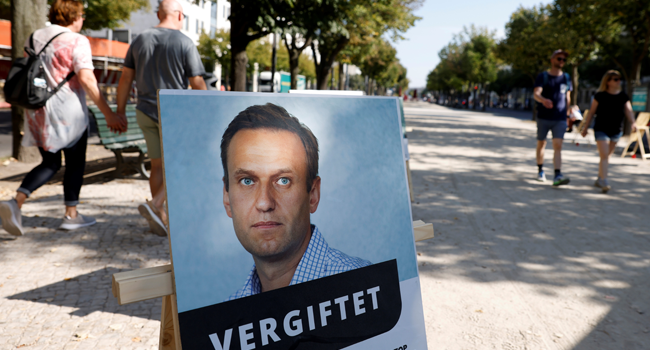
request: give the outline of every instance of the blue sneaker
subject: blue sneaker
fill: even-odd
[[[540,171],[538,174],[537,181],[541,182],[545,182],[546,181],[546,177],[544,171]]]
[[[569,184],[570,180],[568,177],[565,177],[561,174],[558,174],[554,179],[553,186],[557,186]]]

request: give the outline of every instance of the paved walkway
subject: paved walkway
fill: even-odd
[[[137,205],[149,197],[148,182],[134,175],[121,179],[111,178],[114,161],[112,154],[99,146],[90,146],[86,180],[81,193],[82,200],[79,209],[81,213],[96,217],[98,224],[85,229],[69,232],[57,230],[63,214],[61,179],[60,175],[36,192],[23,207],[23,223],[27,233],[14,241],[0,228],[0,350],[21,348],[28,349],[158,349],[159,324],[161,304],[160,299],[120,306],[110,292],[112,273],[170,263],[168,241],[149,232],[147,222],[137,213]],[[19,185],[21,177],[36,164],[12,163],[4,167],[0,166],[0,200],[9,199]]]
[[[650,237],[647,214],[650,186],[650,161],[614,158],[612,162],[612,193],[602,196],[592,186],[598,162],[595,147],[567,145],[565,172],[573,178],[570,186],[558,189],[534,181],[534,123],[514,118],[437,107],[426,104],[406,105],[415,194],[414,218],[434,223],[437,238],[418,244],[429,349],[649,349],[650,339]],[[114,163],[112,154],[97,146],[90,146],[86,180],[79,212],[97,217],[98,225],[73,232],[57,231],[63,211],[60,176],[34,194],[24,207],[25,236],[13,240],[0,229],[0,349],[157,349],[161,300],[118,306],[110,291],[111,275],[115,272],[169,263],[168,240],[149,233],[146,222],[137,212],[136,206],[149,196],[148,183],[135,175],[115,180],[109,175]],[[0,167],[0,201],[11,197],[23,175],[35,165],[11,163]]]
[[[420,104],[406,106],[407,124],[413,130],[408,134],[415,196],[413,211],[414,218],[434,223],[436,238],[417,244],[427,327],[429,349],[631,349],[650,350],[650,222],[647,217],[650,204],[650,162],[620,157],[620,151],[611,160],[610,180],[613,188],[609,194],[602,194],[593,185],[597,173],[598,157],[596,148],[565,141],[563,170],[572,180],[568,186],[557,188],[535,181],[535,123],[518,119]],[[553,151],[549,147],[546,159],[551,159]],[[551,163],[547,160],[546,167],[552,173]]]

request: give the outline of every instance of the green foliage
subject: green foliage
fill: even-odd
[[[202,32],[199,38],[199,42],[197,47],[205,68],[209,72],[213,72],[217,61],[226,72],[230,71],[231,61],[230,38],[230,34],[228,30],[220,29],[211,37],[202,31]]]
[[[500,42],[497,48],[497,56],[502,60],[529,77],[533,82],[539,73],[550,65],[550,55],[556,50],[567,46],[566,39],[561,35],[566,31],[549,21],[551,6],[538,6],[534,6],[529,9],[521,7],[511,15],[510,21],[506,25],[506,38]]]
[[[0,19],[10,20],[11,22],[11,0],[0,0]]]
[[[496,44],[494,37],[495,33],[483,28],[471,26],[455,36],[453,41],[439,52],[440,63],[429,74],[427,78],[427,89],[434,91],[462,91],[464,87],[471,83],[489,83],[497,80],[497,59],[495,54]]]
[[[130,18],[132,12],[142,9],[150,9],[149,0],[83,0],[85,14],[84,29],[95,30],[106,28],[119,28],[122,22],[127,22]],[[10,4],[11,0],[0,0],[0,19],[11,20]],[[55,0],[48,0],[48,4],[52,4]]]

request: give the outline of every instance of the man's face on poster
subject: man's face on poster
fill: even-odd
[[[224,187],[223,200],[228,216],[232,218],[236,234],[243,247],[256,258],[271,261],[279,260],[297,250],[308,237],[310,230],[310,214],[316,211],[320,197],[320,178],[314,179],[311,189],[307,192],[307,154],[299,136],[289,131],[272,129],[245,129],[238,131],[233,137],[227,149],[227,164],[229,184],[228,192]]]

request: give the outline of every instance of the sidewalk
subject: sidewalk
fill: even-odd
[[[556,188],[535,181],[534,141],[535,124],[515,118],[421,104],[405,103],[415,200],[413,204],[414,219],[433,223],[437,237],[417,244],[418,256],[429,349],[565,349],[588,350],[650,349],[650,223],[646,217],[650,194],[650,163],[614,155],[611,161],[612,192],[604,196],[592,186],[598,163],[596,148],[565,142],[565,172],[573,179],[569,186]],[[148,232],[147,222],[137,213],[137,205],[150,197],[148,183],[135,175],[120,179],[110,177],[115,157],[100,146],[90,146],[86,182],[81,193],[80,213],[97,217],[98,225],[72,232],[57,231],[63,212],[60,176],[36,192],[24,207],[25,236],[14,240],[0,229],[0,349],[158,349],[160,299],[120,306],[110,292],[112,273],[169,263],[169,241]],[[23,176],[36,164],[11,163],[0,167],[0,200],[10,199]]]
[[[112,273],[169,263],[169,248],[167,240],[150,233],[146,221],[138,214],[137,205],[150,197],[148,182],[135,175],[120,179],[112,179],[111,174],[115,156],[100,146],[89,146],[85,184],[82,188],[79,212],[96,217],[98,224],[72,232],[56,230],[63,215],[61,172],[51,182],[35,192],[23,208],[23,224],[27,234],[14,240],[0,228],[0,349],[152,349],[158,349],[160,299],[122,306],[117,305],[117,301],[111,294]],[[0,166],[0,200],[10,199],[22,178],[35,164],[11,163],[7,166]]]
[[[408,134],[415,202],[413,206],[414,219],[433,223],[437,237],[417,244],[429,349],[562,349],[591,350],[650,349],[650,221],[646,218],[650,199],[650,162],[621,157],[618,152],[611,157],[610,178],[613,190],[603,195],[594,186],[599,159],[595,146],[576,146],[565,140],[563,172],[572,179],[569,185],[558,188],[535,181],[535,123],[504,116],[490,116],[480,113],[437,106],[413,107],[407,104],[405,108],[407,125],[412,131]],[[548,146],[546,168],[551,172],[552,149]]]

